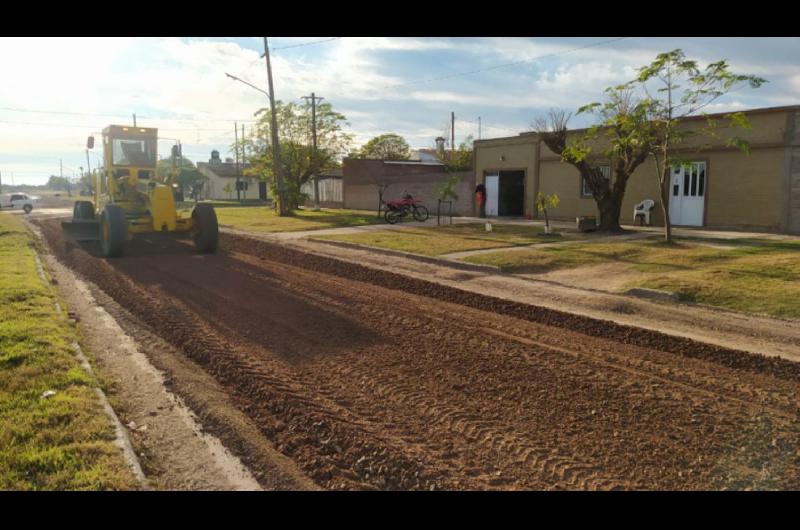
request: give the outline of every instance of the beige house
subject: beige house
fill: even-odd
[[[242,175],[248,164],[239,164],[237,173],[237,165],[230,158],[223,162],[220,158],[218,151],[212,151],[208,164],[200,162],[196,164],[198,171],[207,178],[200,193],[202,200],[214,200],[237,199],[237,175],[238,173],[241,189],[240,193],[242,199],[259,199],[259,180],[249,177]]]
[[[721,126],[715,131],[719,138],[701,138],[683,147],[681,156],[692,163],[686,168],[674,168],[670,183],[670,216],[674,225],[800,233],[800,105],[744,111],[753,128],[732,130]],[[518,136],[474,141],[476,183],[485,183],[487,190],[487,214],[539,218],[534,208],[534,198],[538,192],[559,195],[561,203],[552,212],[553,218],[572,219],[578,216],[598,215],[596,204],[576,169],[569,164],[561,162],[558,156],[547,148],[536,133],[522,133]],[[654,163],[648,160],[635,171],[628,182],[622,208],[621,223],[632,223],[634,206],[645,199],[659,200]],[[750,143],[750,154],[725,146],[727,138],[734,133]],[[663,225],[663,215],[657,205],[652,216],[652,224]],[[685,120],[687,126],[698,125],[699,117]]]

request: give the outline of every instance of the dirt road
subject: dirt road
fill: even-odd
[[[58,222],[41,220],[42,231],[61,261],[89,279],[166,341],[200,365],[228,392],[233,403],[258,425],[262,435],[324,489],[600,489],[799,488],[800,479],[800,365],[550,310],[488,297],[294,250],[274,244],[223,233],[219,254],[199,257],[189,243],[164,240],[133,242],[125,259],[106,260],[91,255],[91,248],[63,242]],[[251,468],[259,465],[246,455],[239,455]]]

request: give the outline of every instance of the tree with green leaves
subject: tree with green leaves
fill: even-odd
[[[411,153],[409,145],[403,137],[392,133],[387,133],[376,137],[368,141],[357,153],[357,158],[391,160],[409,160]]]
[[[450,151],[442,150],[437,153],[438,161],[443,164],[447,172],[467,171],[472,169],[473,159],[473,145],[474,141],[472,135],[468,135],[457,149]]]
[[[537,210],[543,212],[545,219],[545,233],[550,235],[550,228],[548,214],[548,210],[556,208],[560,203],[560,197],[556,194],[545,194],[541,192],[538,192],[535,201]]]
[[[276,101],[276,116],[279,127],[279,136],[281,163],[285,182],[287,201],[290,210],[294,210],[305,201],[305,195],[301,190],[302,186],[312,178],[315,170],[311,134],[312,129],[310,105],[301,105]],[[316,106],[317,154],[318,171],[327,171],[341,167],[340,157],[350,149],[353,137],[342,129],[348,124],[344,115],[333,110],[331,103],[326,102]],[[250,138],[240,139],[239,143],[232,146],[233,153],[238,148],[244,155],[249,165],[243,172],[246,176],[251,176],[268,182],[274,196],[278,198],[277,187],[273,173],[274,169],[272,148],[268,141],[270,137],[271,113],[269,108],[263,108],[256,113],[258,120]]]
[[[62,177],[54,175],[51,175],[46,185],[47,188],[54,190],[60,190],[67,191],[71,188],[70,183],[67,177]]]
[[[158,179],[165,182],[170,179],[179,186],[182,196],[188,189],[192,195],[198,195],[203,186],[208,179],[198,170],[193,162],[187,158],[183,157],[179,157],[174,160],[170,158],[159,160],[156,166],[156,174]]]
[[[682,50],[676,50],[659,54],[651,64],[639,69],[637,78],[624,85],[642,92],[653,131],[650,147],[650,155],[654,163],[660,194],[660,202],[665,222],[665,240],[671,243],[671,226],[669,212],[669,180],[672,168],[689,163],[680,154],[681,145],[693,138],[703,135],[715,138],[720,137],[715,131],[720,122],[707,116],[702,127],[693,127],[683,119],[695,115],[724,95],[740,87],[758,88],[767,81],[759,77],[732,73],[727,62],[723,60],[708,64],[705,68],[701,68],[695,60],[687,60]],[[750,128],[749,122],[742,112],[733,112],[723,117],[731,128]],[[730,136],[724,145],[738,148],[747,154],[749,149],[748,143],[737,136]]]
[[[538,118],[534,123],[534,127],[547,147],[561,158],[562,162],[569,163],[575,167],[587,184],[597,205],[600,217],[598,225],[599,230],[612,232],[621,231],[619,220],[627,182],[633,173],[649,156],[652,132],[648,119],[649,106],[643,101],[634,97],[630,89],[623,87],[606,88],[606,100],[602,103],[593,103],[580,108],[577,113],[592,113],[599,117],[599,122],[584,132],[570,134],[567,127],[571,114],[561,110],[551,110],[547,116]],[[610,175],[606,175],[601,168],[606,165],[610,165]]]
[[[661,207],[665,220],[665,240],[671,241],[671,228],[669,218],[667,180],[672,167],[686,163],[675,153],[687,139],[702,135],[717,136],[714,131],[719,121],[706,118],[704,127],[692,128],[685,118],[695,115],[720,97],[743,85],[756,88],[766,81],[754,76],[732,74],[724,60],[712,63],[701,70],[696,61],[687,60],[680,49],[658,55],[653,63],[640,69],[636,79],[607,89],[605,103],[595,102],[580,108],[577,113],[594,113],[600,121],[582,133],[568,134],[567,125],[570,115],[563,111],[551,111],[547,117],[537,119],[534,127],[551,150],[576,167],[592,192],[600,214],[599,230],[620,231],[619,218],[627,181],[635,169],[649,158],[653,160],[658,180]],[[743,113],[730,113],[726,117],[731,127],[748,127],[749,123]],[[737,137],[730,137],[725,144],[747,151],[747,142]],[[611,175],[608,179],[601,170],[604,160],[610,160]]]

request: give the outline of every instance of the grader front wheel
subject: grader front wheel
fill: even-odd
[[[214,253],[217,247],[218,241],[218,223],[215,211],[211,205],[207,204],[198,204],[194,209],[192,213],[192,235],[198,252],[205,254]]]
[[[102,253],[104,257],[119,257],[123,255],[125,245],[128,236],[127,229],[127,223],[124,212],[120,207],[109,203],[104,209],[101,215],[100,224],[100,238]]]

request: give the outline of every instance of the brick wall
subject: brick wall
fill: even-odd
[[[343,162],[343,189],[344,207],[349,209],[378,210],[378,188],[375,181],[389,183],[384,195],[384,201],[399,199],[405,191],[423,202],[433,216],[435,215],[440,190],[447,182],[449,175],[440,164],[389,163],[379,160],[348,159]],[[452,202],[453,215],[473,215],[474,175],[472,171],[458,172],[460,181],[456,188],[459,199]]]

